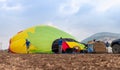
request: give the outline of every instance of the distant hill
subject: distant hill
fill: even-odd
[[[102,33],[97,33],[87,38],[82,41],[83,43],[87,43],[87,42],[92,40],[95,39],[101,41],[105,41],[103,42],[108,41],[110,43],[114,40],[120,38],[120,34],[114,33],[104,32],[100,32]]]

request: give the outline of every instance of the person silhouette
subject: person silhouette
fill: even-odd
[[[110,46],[110,43],[108,41],[105,43],[107,48],[108,47]]]
[[[30,42],[27,38],[26,40],[26,45],[27,53],[29,53]]]
[[[58,41],[59,50],[57,51],[60,53],[62,53],[62,43],[63,41],[61,36],[60,39]]]

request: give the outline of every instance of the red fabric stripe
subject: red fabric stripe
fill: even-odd
[[[16,53],[14,52],[13,52],[9,47],[8,51],[12,53]]]
[[[65,52],[68,47],[69,49],[69,45],[65,42],[62,43],[62,48]]]
[[[16,52],[13,52],[10,48],[11,40],[10,38],[9,45],[8,52],[14,53]]]

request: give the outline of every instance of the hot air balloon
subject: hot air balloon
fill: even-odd
[[[9,51],[15,53],[27,53],[29,50],[29,53],[56,53],[52,50],[54,50],[53,46],[54,42],[55,41],[61,37],[64,38],[69,38],[74,39],[76,38],[67,33],[63,31],[52,26],[45,25],[41,25],[39,26],[35,26],[24,30],[19,32],[14,36],[10,39]],[[73,43],[68,42],[70,43],[65,42],[68,44],[71,44],[71,49],[73,44]],[[27,43],[26,45],[26,41],[30,41]],[[65,51],[65,48],[62,49]],[[29,45],[29,49],[28,47]],[[82,47],[84,47],[83,45]],[[70,48],[70,45],[69,46]]]

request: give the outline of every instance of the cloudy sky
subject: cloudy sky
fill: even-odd
[[[120,22],[120,0],[0,0],[0,42],[2,43],[2,47],[0,47],[0,48],[4,49],[8,48],[9,44],[9,39],[18,32],[24,29],[34,26],[43,24],[52,25],[58,27],[58,28],[67,32],[71,34],[77,38],[80,41],[96,33],[101,32],[107,32],[120,33],[120,26],[119,28]]]

